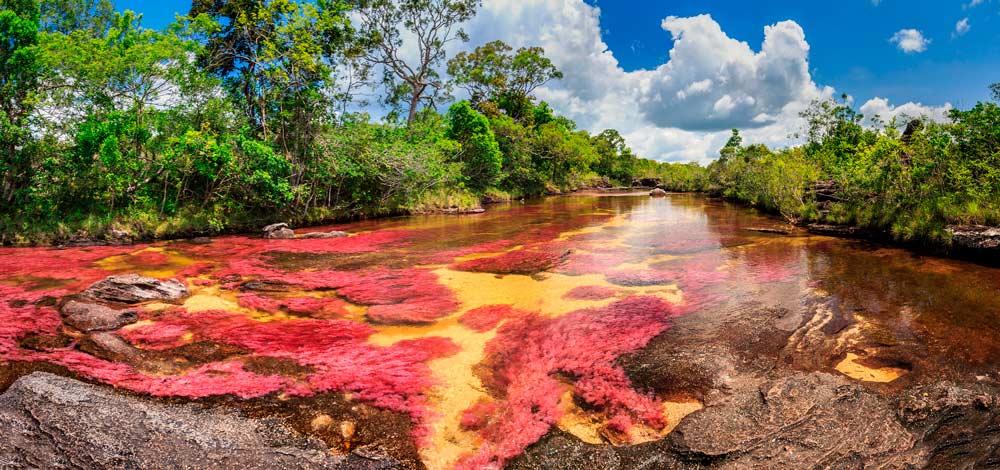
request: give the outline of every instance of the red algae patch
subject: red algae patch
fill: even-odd
[[[494,329],[502,322],[506,320],[514,320],[522,318],[531,313],[516,309],[509,305],[488,305],[477,308],[468,311],[460,317],[459,322],[463,325],[477,332],[485,332]]]
[[[603,417],[612,430],[625,433],[635,423],[655,428],[664,427],[663,408],[656,398],[636,391],[616,361],[619,356],[637,350],[668,327],[670,318],[685,313],[686,308],[668,303],[657,297],[637,296],[618,301],[605,307],[580,310],[555,319],[532,316],[505,323],[487,345],[483,382],[497,399],[497,410],[482,427],[481,434],[484,440],[481,449],[461,462],[459,468],[498,468],[536,441],[558,422],[563,412],[559,405],[564,388],[562,380],[572,383],[575,396]],[[468,412],[473,416],[483,414],[475,407]]]
[[[573,289],[566,293],[563,297],[567,299],[576,300],[602,300],[611,298],[615,296],[617,292],[615,289],[602,286],[581,286]]]
[[[570,250],[546,249],[536,247],[521,249],[493,257],[481,258],[465,261],[454,265],[453,269],[472,272],[485,272],[499,274],[522,274],[529,275],[552,269],[564,260],[570,254]]]
[[[285,312],[295,315],[306,316],[314,318],[329,318],[340,317],[348,315],[345,302],[337,298],[303,297],[294,297],[274,298],[250,292],[237,295],[238,303],[241,307],[267,312],[273,314]]]

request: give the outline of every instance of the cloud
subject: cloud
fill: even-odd
[[[735,128],[758,128],[774,123],[788,103],[818,97],[819,93],[809,74],[808,59],[809,46],[801,27],[790,20],[764,27],[764,41],[757,53],[746,43],[730,38],[710,15],[702,15],[687,18],[669,17],[663,20],[662,27],[672,35],[674,42],[669,61],[646,75],[643,91],[639,97],[640,107],[648,121],[661,127],[674,127],[688,130],[717,131]]]
[[[961,36],[969,32],[971,28],[969,24],[969,18],[964,18],[956,23],[955,27],[955,31],[953,33],[953,37]]]
[[[740,128],[746,142],[781,147],[799,143],[795,136],[805,125],[799,115],[813,100],[833,97],[834,89],[815,83],[810,73],[809,47],[804,30],[792,20],[763,26],[764,41],[753,45],[730,37],[711,16],[666,17],[660,26],[672,36],[672,42],[644,43],[644,53],[659,56],[668,53],[665,62],[649,70],[625,71],[602,38],[599,9],[580,0],[485,0],[477,16],[464,28],[472,38],[467,44],[452,44],[449,56],[498,38],[515,47],[540,46],[566,77],[535,90],[539,99],[546,101],[559,113],[576,121],[580,127],[592,132],[617,128],[638,155],[662,161],[712,161],[728,138],[731,128]],[[912,103],[893,108],[886,100],[880,114],[912,112]]]
[[[972,0],[967,4],[963,5],[963,9],[966,9],[975,7],[986,2],[986,0]]]
[[[925,37],[921,31],[914,29],[904,29],[897,32],[890,38],[890,42],[895,43],[900,51],[908,54],[925,52],[931,41]]]
[[[919,103],[910,102],[896,106],[891,105],[887,99],[876,97],[869,100],[860,107],[859,111],[868,119],[876,119],[886,124],[895,118],[899,126],[905,125],[908,120],[924,118],[939,122],[944,122],[948,120],[948,113],[953,107],[951,103],[936,107],[923,105]]]

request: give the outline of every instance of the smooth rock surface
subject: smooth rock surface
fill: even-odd
[[[109,389],[46,373],[37,372],[16,381],[0,398],[0,469],[74,469],[135,468],[236,469],[247,470],[285,468],[308,469],[383,470],[404,468],[397,462],[373,456],[365,457],[356,454],[334,455],[319,441],[296,434],[273,419],[252,419],[232,414],[209,411],[193,405],[166,405],[142,399],[118,395]]]
[[[71,300],[62,306],[63,321],[66,325],[85,333],[97,331],[113,331],[138,321],[138,313],[134,310],[118,310],[100,304]]]
[[[310,239],[324,239],[341,238],[348,237],[348,233],[341,231],[333,231],[329,232],[313,232],[302,234],[297,238]]]
[[[294,230],[290,229],[287,223],[277,223],[266,226],[262,229],[263,233],[263,238],[268,239],[290,239],[295,237]]]
[[[652,197],[663,197],[667,196],[668,193],[664,190],[659,188],[654,188],[656,189],[651,190],[649,194]]]
[[[174,279],[164,281],[154,278],[142,276],[135,274],[127,274],[123,275],[113,275],[95,284],[82,293],[83,296],[102,301],[127,304],[135,304],[152,301],[161,301],[174,302],[182,300],[189,295],[187,287],[179,281]]]

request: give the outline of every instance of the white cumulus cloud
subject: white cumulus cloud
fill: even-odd
[[[874,97],[863,104],[858,110],[867,118],[879,120],[887,124],[896,118],[897,126],[904,126],[909,119],[930,119],[939,122],[947,121],[949,111],[954,108],[950,102],[940,106],[928,106],[918,103],[910,102],[896,106],[891,105],[886,98]]]
[[[667,56],[666,61],[653,69],[625,71],[602,38],[599,8],[578,0],[485,0],[477,16],[465,28],[472,38],[467,44],[453,44],[452,54],[498,38],[515,47],[540,46],[566,77],[535,90],[539,99],[546,101],[559,113],[575,121],[591,133],[611,128],[618,129],[638,155],[662,161],[712,161],[728,138],[731,128],[740,128],[746,141],[780,147],[798,143],[794,136],[804,125],[798,114],[814,100],[833,97],[834,89],[816,84],[810,73],[809,50],[805,32],[794,20],[762,26],[765,40],[757,45],[731,38],[710,15],[662,18],[661,27],[672,36],[673,42],[643,44],[648,53]],[[911,110],[908,104],[894,108],[886,100],[885,109]]]
[[[890,42],[895,43],[900,51],[908,54],[925,52],[931,41],[925,37],[921,31],[914,29],[902,29],[894,34],[890,39]]]

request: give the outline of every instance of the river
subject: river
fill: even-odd
[[[49,370],[163,399],[190,400],[286,419],[290,425],[344,452],[372,445],[413,466],[433,469],[484,468],[510,463],[541,438],[559,433],[592,445],[624,447],[664,440],[683,419],[739,390],[791,373],[823,373],[884,398],[942,380],[964,383],[994,382],[1000,354],[1000,270],[864,242],[785,231],[780,221],[746,208],[692,194],[651,198],[644,193],[589,193],[492,207],[483,214],[393,218],[305,230],[344,230],[352,235],[338,239],[263,240],[258,237],[226,236],[207,242],[178,241],[119,247],[0,249],[0,362],[2,385],[31,370]],[[64,326],[59,311],[69,299],[109,275],[128,273],[183,281],[191,294],[179,302],[148,302],[138,306],[135,320],[112,333],[86,333]]]

